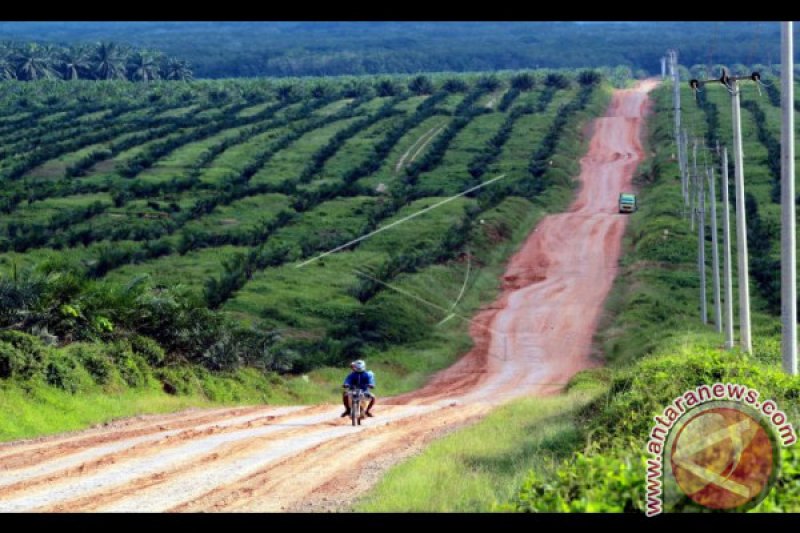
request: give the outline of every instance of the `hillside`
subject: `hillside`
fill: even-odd
[[[485,512],[490,511],[548,513],[643,513],[647,508],[646,444],[655,416],[679,394],[705,382],[739,383],[753,388],[780,404],[794,424],[799,415],[800,378],[782,373],[780,346],[780,320],[773,306],[775,286],[761,282],[765,274],[779,276],[777,234],[759,232],[776,226],[780,212],[771,195],[774,182],[764,141],[758,139],[758,124],[779,136],[779,118],[774,97],[759,97],[755,86],[746,86],[742,97],[748,110],[762,109],[765,117],[751,111],[742,117],[744,144],[750,251],[757,247],[759,255],[751,255],[751,297],[753,301],[753,354],[724,350],[724,337],[700,320],[699,297],[700,283],[696,260],[697,234],[683,215],[680,180],[673,139],[672,87],[666,83],[652,92],[653,114],[649,119],[647,142],[651,157],[639,167],[635,181],[641,208],[629,218],[619,270],[593,345],[605,367],[578,373],[560,395],[545,399],[529,398],[509,403],[472,427],[452,433],[409,461],[389,471],[375,489],[351,507],[358,511]],[[723,87],[708,86],[706,94],[698,93],[699,108],[687,87],[682,94],[683,124],[697,136],[730,144],[730,98]],[[777,485],[752,512],[797,512],[800,492],[800,449],[795,445],[782,449]],[[715,164],[715,155],[698,151],[698,168]],[[709,286],[711,238],[706,231]],[[734,299],[734,318],[738,323],[738,304]],[[759,270],[772,261],[772,270]],[[714,305],[708,287],[709,309]],[[453,487],[444,494],[438,487]]]
[[[296,374],[366,356],[388,374],[385,392],[406,391],[459,354],[465,345],[466,325],[455,320],[436,327],[452,311],[470,313],[497,283],[492,273],[540,212],[560,206],[575,164],[566,154],[576,133],[578,115],[601,95],[595,74],[534,73],[499,76],[415,77],[403,81],[363,78],[297,83],[240,80],[190,83],[5,82],[5,113],[0,119],[2,198],[0,257],[4,303],[2,341],[2,376],[12,382],[38,382],[74,393],[94,384],[109,389],[159,383],[167,393],[201,392],[212,399],[245,400],[240,377],[228,385],[211,385],[215,375],[243,368]],[[499,176],[501,180],[317,261],[315,256]],[[418,306],[402,292],[422,295],[441,308]],[[264,399],[275,394],[266,382],[258,387]]]

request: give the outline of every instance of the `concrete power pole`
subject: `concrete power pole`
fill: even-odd
[[[707,303],[706,280],[705,255],[705,223],[704,200],[704,191],[703,180],[698,177],[697,182],[697,203],[698,249],[698,257],[697,261],[700,278],[700,305],[701,317],[703,324],[707,324]]]
[[[734,147],[736,202],[737,255],[738,263],[740,328],[741,347],[744,352],[751,353],[752,349],[750,321],[748,256],[744,188],[744,175],[742,145],[739,80],[751,79],[758,82],[760,75],[755,71],[749,76],[730,76],[724,67],[721,77],[716,80],[707,80],[701,81],[694,79],[689,82],[690,87],[695,90],[710,82],[718,82],[723,84],[731,94],[732,110],[732,123]]]
[[[736,201],[737,257],[738,261],[739,301],[740,329],[740,344],[743,351],[751,354],[752,348],[750,329],[750,321],[748,255],[745,206],[743,161],[740,106],[740,91],[736,79],[731,79],[730,83],[732,98],[733,131]]]
[[[726,349],[731,349],[734,345],[733,308],[733,299],[731,253],[730,228],[730,207],[729,197],[728,166],[727,147],[724,147],[722,155],[722,192],[723,214],[723,246],[724,250],[723,254],[725,295],[725,336],[726,340],[725,345]]]
[[[661,56],[661,76],[662,80],[666,78],[666,57]]]
[[[694,231],[695,225],[696,212],[698,208],[695,201],[697,174],[697,140],[693,139],[693,170],[688,184],[689,190],[689,197],[691,221],[691,230]]]
[[[680,93],[680,86],[679,73],[677,61],[677,53],[674,49],[669,51],[670,61],[670,67],[673,80],[673,96],[676,146],[677,150],[677,155],[682,182],[685,183],[687,171],[686,167],[683,163],[684,159],[683,154],[683,146],[681,142],[681,116]]]
[[[711,219],[712,255],[712,266],[715,327],[717,332],[722,332],[721,305],[719,268],[718,230],[717,225],[716,203],[715,180],[714,171],[712,166],[708,174],[709,184],[709,191],[711,207],[711,211],[710,215]]]
[[[688,170],[688,133],[686,129],[683,129],[682,136],[683,160],[683,168]],[[689,205],[689,196],[688,183],[684,172],[684,176],[682,176],[684,200],[684,214]]]
[[[793,55],[793,22],[781,22],[782,47],[781,52],[781,105],[783,117],[781,132],[781,211],[782,215],[781,234],[781,278],[782,354],[784,371],[791,375],[798,375],[797,348],[797,307],[796,284],[795,188],[794,147],[794,99],[793,76],[794,72]]]

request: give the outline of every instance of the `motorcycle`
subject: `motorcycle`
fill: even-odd
[[[360,425],[365,416],[366,407],[368,403],[368,397],[364,390],[356,388],[354,389],[349,389],[348,394],[350,398],[350,407],[352,426]]]

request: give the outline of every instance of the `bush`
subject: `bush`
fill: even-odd
[[[66,348],[66,353],[80,362],[95,382],[99,385],[105,385],[111,383],[115,374],[117,373],[113,363],[107,352],[108,348],[103,345],[84,343],[81,342],[72,344]]]
[[[50,385],[74,394],[79,391],[89,388],[93,383],[92,379],[84,368],[80,366],[74,358],[67,355],[64,350],[55,350],[52,354],[48,362],[45,372],[45,381]]]
[[[155,377],[162,383],[164,391],[169,394],[178,395],[190,395],[200,392],[201,388],[197,375],[193,371],[191,367],[181,366],[180,367],[166,368],[158,370]]]
[[[142,335],[133,335],[129,340],[133,352],[143,357],[146,362],[153,366],[160,366],[165,362],[166,355],[162,347],[157,342],[150,338]]]
[[[510,505],[501,506],[500,509],[524,512],[636,512],[642,509],[641,497],[644,493],[645,477],[645,458],[639,459],[610,457],[577,453],[573,459],[563,461],[555,473],[555,482],[550,482],[531,471],[515,499]]]
[[[48,350],[39,338],[28,334],[16,331],[2,331],[0,335],[0,377],[18,377],[22,379],[31,379],[42,374],[48,358]]]
[[[108,346],[109,352],[114,363],[121,377],[129,387],[140,387],[146,384],[149,373],[149,369],[144,359],[132,351],[130,345],[124,342],[118,342]]]
[[[9,343],[0,340],[0,378],[10,378],[18,372],[24,367],[27,358],[24,354]]]

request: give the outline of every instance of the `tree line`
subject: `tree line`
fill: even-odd
[[[93,45],[82,44],[68,47],[61,47],[51,44],[5,42],[0,45],[0,80],[15,80],[30,81],[50,79],[77,80],[81,79],[100,80],[126,80],[147,82],[160,79],[186,81],[191,80],[193,75],[191,67],[187,61],[166,55],[159,51],[135,48],[114,42],[99,42]]]

